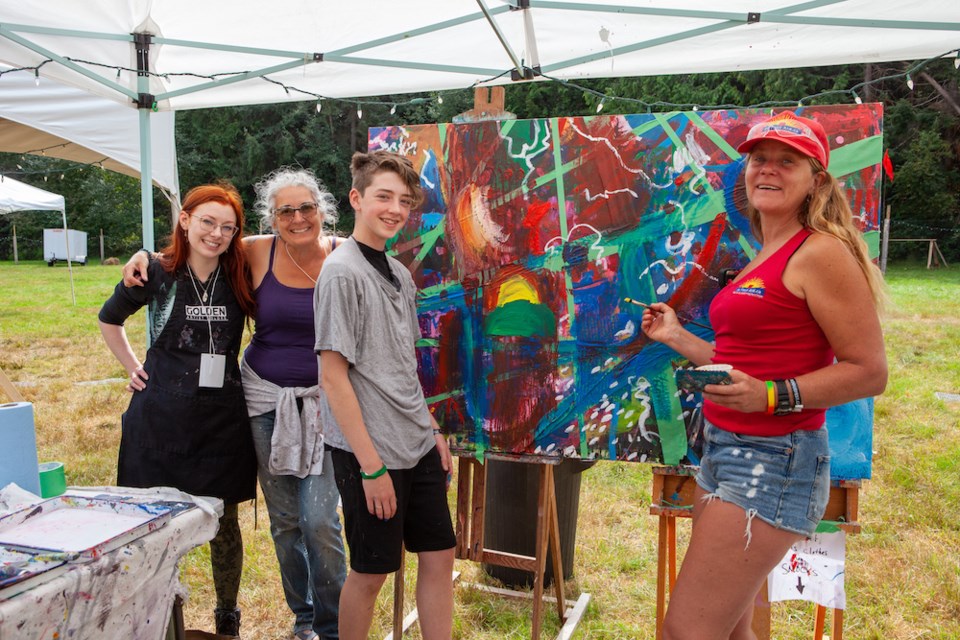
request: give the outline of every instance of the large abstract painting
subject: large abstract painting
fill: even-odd
[[[742,268],[758,250],[746,217],[741,155],[735,150],[753,124],[771,115],[769,110],[723,110],[371,128],[369,149],[388,149],[409,156],[419,171],[428,199],[390,248],[412,273],[420,290],[419,313],[423,339],[418,347],[422,383],[433,413],[463,455],[492,453],[674,463],[698,461],[701,397],[677,392],[673,370],[688,365],[677,353],[647,339],[639,329],[642,308],[624,300],[668,302],[684,320],[709,325],[708,306],[719,287],[723,270]],[[882,128],[881,105],[804,107],[799,114],[818,119],[831,136],[831,172],[840,179],[870,245],[877,246]],[[838,428],[855,466],[834,473],[839,477],[868,477],[871,411],[847,409]],[[713,332],[691,323],[687,328],[709,340]]]

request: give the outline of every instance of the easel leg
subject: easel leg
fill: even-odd
[[[559,619],[563,622],[565,618],[565,596],[563,568],[559,530],[559,521],[555,486],[552,477],[547,484],[549,493],[547,504],[549,512],[549,545],[551,553],[555,592]]]
[[[831,636],[832,640],[843,640],[843,619],[844,611],[841,609],[834,609],[833,614],[833,624],[831,632]]]
[[[396,639],[402,638],[403,634],[404,608],[404,584],[405,562],[405,550],[401,546],[401,560],[399,569],[395,572],[394,585],[393,626],[393,638]]]
[[[663,626],[666,604],[666,586],[669,579],[667,575],[668,567],[667,556],[668,522],[671,518],[664,515],[659,515],[657,575],[656,600],[656,640],[662,640]]]
[[[753,617],[751,627],[758,640],[770,640],[771,626],[771,613],[770,604],[768,596],[768,581],[766,579],[755,597]]]
[[[541,465],[538,496],[535,559],[535,566],[533,604],[532,639],[539,639],[542,622],[542,609],[544,578],[548,538],[549,504],[553,482],[552,465]],[[555,580],[559,577],[554,575]]]
[[[825,608],[819,604],[815,606],[814,631],[813,636],[813,640],[822,640],[824,634],[825,622]]]

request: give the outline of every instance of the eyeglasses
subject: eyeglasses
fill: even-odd
[[[318,205],[314,202],[306,202],[297,207],[286,205],[272,209],[274,214],[283,221],[288,222],[293,219],[296,213],[299,211],[303,219],[311,219],[317,215],[318,211]]]
[[[232,238],[239,230],[238,226],[231,224],[218,224],[213,220],[209,218],[199,216],[194,214],[190,217],[198,220],[201,228],[204,232],[213,233],[218,227],[223,237]]]

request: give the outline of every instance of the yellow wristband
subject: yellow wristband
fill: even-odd
[[[774,382],[769,380],[765,382],[767,389],[767,406],[766,413],[773,416],[776,406],[776,393],[775,389]]]

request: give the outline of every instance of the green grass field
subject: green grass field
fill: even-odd
[[[861,534],[848,539],[846,639],[960,639],[960,429],[960,402],[939,400],[935,392],[960,393],[960,267],[929,270],[915,264],[891,266],[887,275],[893,302],[884,323],[891,378],[887,390],[876,402],[874,478],[864,484],[860,499]],[[77,305],[73,304],[66,265],[50,268],[40,262],[13,264],[0,262],[0,366],[34,407],[40,461],[61,460],[66,466],[69,485],[108,485],[114,483],[121,414],[129,399],[121,379],[125,374],[102,343],[95,314],[119,278],[119,267],[87,266],[74,268]],[[583,474],[572,595],[587,591],[593,596],[576,638],[652,638],[654,633],[657,520],[649,514],[651,473],[647,465],[602,462]],[[251,505],[240,506],[247,554],[241,597],[244,638],[277,640],[288,637],[292,623],[282,593],[264,505],[260,499],[257,518]],[[462,586],[456,593],[455,638],[530,638],[529,606]],[[212,630],[213,599],[206,546],[191,553],[183,564],[182,578],[191,593],[185,611],[188,627]],[[778,603],[773,606],[773,637],[798,640],[812,636],[812,606],[805,603]],[[372,637],[385,637],[391,624],[392,592],[388,586],[381,597]],[[142,312],[128,322],[128,335],[142,357],[145,331]],[[473,563],[456,561],[464,582],[483,582],[485,574]],[[554,612],[548,609],[544,637],[554,637],[559,626]],[[681,549],[690,526],[682,520],[679,526]],[[406,587],[407,602],[413,601],[413,579]],[[408,637],[421,637],[415,627]]]

